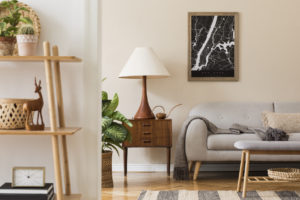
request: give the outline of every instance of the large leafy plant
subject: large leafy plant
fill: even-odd
[[[18,31],[18,26],[20,22],[22,22],[26,24],[32,24],[32,20],[28,17],[23,17],[21,13],[21,11],[25,11],[27,12],[29,11],[27,8],[23,7],[18,4],[18,0],[5,0],[7,1],[2,1],[0,4],[0,8],[3,9],[7,9],[8,11],[8,15],[5,16],[0,18],[0,36],[5,37],[13,37],[17,35]]]
[[[119,148],[123,149],[121,145],[123,141],[131,141],[131,138],[130,133],[126,127],[122,124],[126,124],[130,127],[132,127],[132,123],[122,114],[118,111],[116,110],[118,106],[119,102],[119,99],[117,93],[114,94],[113,99],[108,99],[108,95],[106,91],[102,91],[102,152],[116,150],[119,156],[118,148]]]

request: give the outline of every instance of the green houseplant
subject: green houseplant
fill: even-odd
[[[132,123],[122,114],[116,110],[119,103],[119,99],[117,93],[115,93],[112,99],[108,99],[108,93],[102,90],[102,187],[113,187],[112,172],[112,150],[115,150],[119,156],[118,148],[122,149],[121,142],[127,141],[131,141],[130,133],[124,124],[132,128]]]
[[[16,41],[16,36],[18,32],[19,28],[18,27],[21,22],[27,24],[32,24],[32,20],[30,18],[22,16],[21,11],[29,12],[28,11],[28,9],[19,5],[17,0],[5,0],[7,1],[2,1],[0,4],[0,9],[5,10],[6,14],[1,16],[0,19],[0,55],[3,56],[12,55]]]
[[[38,40],[38,36],[36,35],[35,34],[34,27],[30,24],[23,24],[20,28],[17,36],[18,50],[19,56],[31,56],[35,55]]]

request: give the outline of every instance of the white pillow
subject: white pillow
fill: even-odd
[[[300,134],[300,113],[281,113],[267,112],[263,112],[262,114],[262,118],[264,126],[267,128],[269,127],[274,128],[280,129],[286,132],[287,133],[295,133],[299,132]]]

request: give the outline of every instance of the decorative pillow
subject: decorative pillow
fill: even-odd
[[[262,114],[262,118],[264,126],[267,128],[269,127],[279,129],[284,131],[287,133],[295,133],[300,132],[300,113],[281,113],[267,112],[263,112]]]

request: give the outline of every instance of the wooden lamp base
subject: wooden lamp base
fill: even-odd
[[[149,105],[147,95],[147,89],[146,80],[146,76],[143,76],[143,83],[142,96],[141,103],[137,112],[134,117],[134,119],[155,119],[155,117]]]

